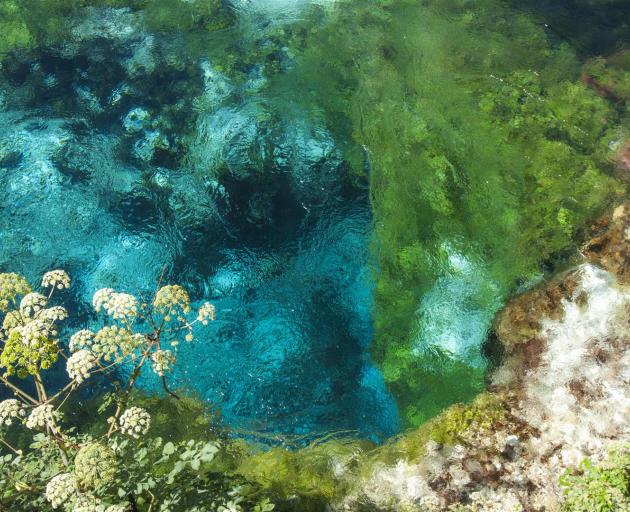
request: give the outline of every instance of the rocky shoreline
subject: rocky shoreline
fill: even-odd
[[[393,465],[380,465],[339,508],[343,510],[362,510],[366,503],[381,510],[540,511],[560,510],[564,499],[560,481],[569,469],[579,471],[581,462],[587,458],[593,463],[604,460],[611,447],[626,450],[630,435],[627,419],[630,412],[630,346],[629,341],[630,279],[630,204],[617,207],[612,215],[603,218],[593,227],[593,237],[583,248],[584,263],[510,300],[495,322],[495,332],[505,351],[504,361],[492,375],[490,388],[469,407],[449,409],[433,423],[423,457],[407,458],[403,456]],[[616,510],[628,510],[628,499],[621,496]]]

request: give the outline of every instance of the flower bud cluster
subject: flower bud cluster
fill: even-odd
[[[31,287],[23,276],[15,273],[0,273],[0,311],[6,312],[9,308],[10,304],[14,302],[17,296],[25,295],[31,292]]]
[[[179,285],[168,285],[161,288],[156,294],[153,305],[156,311],[168,315],[176,310],[180,310],[184,313],[189,313],[191,309],[190,306],[190,298],[186,290]]]
[[[140,334],[133,334],[123,327],[119,327],[115,325],[104,327],[96,333],[90,350],[98,357],[103,357],[107,362],[118,357],[123,357],[131,354],[137,349],[142,347],[146,341],[144,336]]]
[[[209,320],[214,322],[215,318],[215,306],[208,302],[206,302],[199,308],[198,313],[197,320],[201,322],[203,325],[207,325]]]
[[[169,350],[156,350],[151,357],[153,370],[156,374],[160,376],[164,376],[166,372],[170,372],[172,369],[176,361],[175,355]]]
[[[27,324],[12,328],[5,342],[4,348],[0,354],[0,366],[6,368],[6,375],[16,374],[20,377],[25,377],[29,374],[35,374],[41,369],[49,369],[58,358],[58,342],[54,337],[57,333],[53,326],[35,318]]]
[[[145,435],[148,431],[150,426],[151,418],[148,412],[144,409],[137,407],[131,407],[122,413],[119,419],[120,428],[122,433],[137,439]]]
[[[42,279],[42,287],[47,288],[52,287],[61,290],[69,288],[71,281],[69,275],[65,271],[61,270],[53,270],[45,273]]]
[[[67,373],[72,380],[79,384],[88,378],[92,369],[96,366],[96,360],[93,354],[89,351],[85,349],[82,349],[71,355],[66,364]]]
[[[24,324],[21,314],[17,311],[9,311],[5,316],[3,320],[2,327],[2,339],[4,339],[9,332],[13,329],[20,326]]]
[[[46,297],[38,292],[32,292],[25,295],[22,299],[20,303],[20,312],[23,317],[28,318],[34,317],[38,312],[45,308],[48,301]]]
[[[112,449],[100,443],[94,442],[86,445],[80,448],[75,458],[75,474],[79,482],[82,486],[96,489],[97,488],[106,485],[112,481],[116,472],[116,458]]]
[[[21,421],[25,415],[25,411],[21,404],[18,400],[14,399],[6,399],[0,403],[0,427],[5,426],[11,426],[14,422]]]
[[[22,343],[27,346],[35,349],[57,334],[57,332],[53,326],[41,319],[35,319],[24,325],[16,327],[12,332],[17,332],[21,337]]]
[[[92,302],[94,308],[96,312],[100,312],[103,308],[106,310],[112,296],[116,293],[114,289],[108,288],[104,288],[98,290],[94,293]]]
[[[47,484],[45,492],[46,499],[50,502],[53,508],[57,508],[58,507],[76,495],[78,491],[78,485],[75,477],[68,473],[62,473],[52,478]]]
[[[32,429],[42,429],[47,427],[54,426],[57,420],[60,419],[60,415],[51,404],[44,404],[34,408],[27,419],[26,424],[27,428]]]
[[[91,330],[83,329],[73,334],[70,339],[69,344],[69,348],[71,352],[75,352],[82,349],[88,349],[94,352],[94,347],[93,349],[95,335]]]

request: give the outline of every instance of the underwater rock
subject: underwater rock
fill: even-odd
[[[572,297],[578,283],[578,278],[575,271],[571,270],[553,278],[551,281],[542,283],[525,294],[517,296],[509,300],[504,308],[497,317],[494,324],[494,331],[504,346],[511,349],[520,344],[535,341],[537,335],[540,331],[544,320],[549,318],[560,319],[563,313],[562,301]]]
[[[588,261],[616,275],[617,279],[624,284],[630,283],[630,204],[625,204],[616,208],[611,216],[607,216],[600,219],[593,228],[593,238],[583,247],[583,253]]]
[[[527,293],[511,298],[494,322],[494,331],[505,347],[512,349],[517,345],[529,342],[536,345],[536,336],[540,331],[546,319],[561,319],[563,314],[563,301],[580,299],[575,294],[580,279],[575,269],[565,272],[535,287]],[[616,208],[613,213],[600,218],[592,229],[592,237],[582,249],[582,253],[587,261],[602,268],[615,275],[619,282],[626,284],[630,282],[630,205],[625,204]]]

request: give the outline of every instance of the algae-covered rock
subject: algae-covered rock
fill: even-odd
[[[630,204],[625,204],[616,208],[612,215],[605,216],[597,222],[593,228],[593,238],[584,246],[583,253],[587,260],[614,274],[620,282],[626,284],[630,283]]]
[[[563,306],[562,301],[572,298],[579,281],[579,277],[573,269],[555,277],[550,282],[543,282],[525,294],[519,295],[509,300],[506,305],[497,316],[494,325],[494,330],[500,341],[507,349],[512,348],[516,345],[535,340],[539,334],[543,323],[547,319],[560,319],[563,314]]]

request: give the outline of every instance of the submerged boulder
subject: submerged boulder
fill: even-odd
[[[597,222],[593,228],[594,236],[584,247],[583,253],[588,261],[614,274],[621,283],[630,284],[630,204],[624,204],[615,209],[612,215],[604,217]]]

